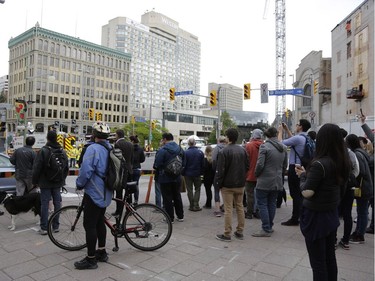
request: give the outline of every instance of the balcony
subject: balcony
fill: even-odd
[[[346,94],[347,99],[352,99],[360,101],[361,100],[364,98],[364,93],[361,89],[360,91],[356,86],[355,88],[353,88],[347,91],[347,96]]]

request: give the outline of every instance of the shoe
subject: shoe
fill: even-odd
[[[183,222],[184,220],[184,218],[177,218],[176,220],[179,222]]]
[[[59,229],[57,228],[58,229],[53,229],[53,231],[51,232],[55,233],[59,233]]]
[[[43,236],[48,234],[48,232],[46,230],[40,229],[39,228],[38,232],[40,235],[44,235]]]
[[[370,227],[369,226],[366,230],[366,233],[373,234],[374,234],[374,229]]]
[[[342,242],[344,241],[341,239],[338,245],[344,249],[347,250],[351,249],[350,248],[349,243]]]
[[[355,244],[364,244],[365,242],[364,236],[362,235],[358,235],[351,237],[349,240],[350,243]]]
[[[267,232],[262,229],[263,230],[261,230],[257,232],[252,233],[252,236],[255,237],[271,237],[271,233],[269,232]]]
[[[202,207],[206,209],[211,209],[213,207],[205,205]]]
[[[221,217],[222,215],[223,214],[219,211],[215,211],[214,214],[216,217]]]
[[[290,220],[281,223],[281,225],[288,226],[298,226],[299,224],[299,222],[292,219],[288,219]]]
[[[112,213],[110,214],[115,217],[119,215],[119,214],[117,211]]]
[[[218,234],[217,236],[216,234],[216,239],[220,240],[221,241],[227,242],[231,242],[231,237],[228,237],[223,234]]]
[[[133,204],[132,202],[133,207],[135,207],[139,204],[138,203],[136,200]]]
[[[75,268],[80,270],[87,269],[94,269],[98,268],[97,262],[95,258],[90,258],[86,257],[80,261],[74,263]]]
[[[243,240],[244,239],[244,235],[240,233],[239,234],[236,230],[234,233],[234,237],[240,240]]]
[[[253,215],[251,214],[246,213],[245,216],[246,219],[252,219],[253,217]]]
[[[0,211],[0,216],[4,215],[4,212],[2,211]]]
[[[194,212],[201,211],[202,211],[202,208],[198,207],[194,207],[193,210]]]
[[[189,207],[188,211],[189,210],[190,211],[194,211],[194,208],[193,207]]]
[[[95,257],[97,261],[102,262],[107,262],[109,258],[108,259],[108,255],[106,251],[107,250],[96,250],[95,253]]]
[[[224,212],[224,205],[223,203],[220,207],[220,211],[223,212]]]
[[[255,211],[257,212],[253,212],[252,216],[257,219],[260,219],[260,216],[259,211]]]

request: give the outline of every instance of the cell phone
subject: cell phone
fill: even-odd
[[[286,124],[283,122],[282,121],[282,126],[285,127],[286,127]]]
[[[361,107],[360,110],[361,116],[365,116],[364,115]]]

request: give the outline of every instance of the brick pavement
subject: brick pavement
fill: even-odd
[[[298,227],[281,226],[280,222],[288,219],[291,213],[291,201],[277,210],[274,227],[275,233],[269,238],[253,238],[250,233],[260,228],[260,220],[246,220],[245,237],[242,241],[234,239],[229,243],[216,240],[215,235],[223,231],[223,217],[219,218],[214,217],[211,210],[205,209],[201,212],[191,212],[187,210],[187,195],[183,193],[185,212],[185,222],[175,222],[171,240],[162,249],[152,252],[142,252],[131,247],[124,239],[119,241],[120,249],[117,253],[112,252],[113,242],[112,236],[108,235],[109,263],[99,263],[99,269],[80,271],[74,269],[73,262],[85,256],[86,250],[74,252],[62,250],[53,245],[47,236],[41,236],[36,233],[38,226],[34,223],[38,220],[30,213],[18,216],[16,232],[11,232],[6,228],[10,221],[9,215],[0,216],[0,281],[16,280],[23,281],[61,280],[104,281],[122,280],[131,281],[155,280],[160,281],[189,280],[222,281],[226,280],[241,281],[272,281],[281,280],[312,281],[312,274],[303,238]],[[366,243],[362,245],[352,245],[349,251],[338,248],[337,257],[339,271],[339,280],[354,281],[363,281],[374,280],[374,235],[366,235]],[[141,179],[141,198],[145,198],[149,178],[144,175]],[[77,199],[73,197],[64,197],[63,201],[65,205],[72,203]],[[73,188],[75,176],[70,176],[67,185]],[[205,193],[202,188],[201,202],[204,202]],[[109,212],[115,208],[111,204]],[[338,232],[342,234],[342,225]],[[152,193],[150,201],[154,198]]]

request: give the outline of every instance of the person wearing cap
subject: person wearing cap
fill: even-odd
[[[112,148],[107,139],[109,137],[110,129],[108,125],[102,122],[96,122],[93,126],[94,143],[87,147],[86,151],[83,157],[82,163],[79,174],[76,180],[76,186],[78,190],[84,190],[83,202],[84,206],[84,211],[83,224],[86,232],[87,256],[83,259],[74,263],[75,269],[94,269],[98,268],[97,261],[105,262],[109,259],[105,249],[106,243],[106,227],[104,221],[104,216],[106,209],[110,204],[112,199],[112,191],[105,187],[104,180],[108,164],[109,155],[108,150]],[[96,244],[98,244],[98,248],[96,251]]]
[[[246,219],[252,219],[253,215],[259,219],[258,213],[254,210],[256,210],[254,202],[254,190],[256,185],[257,179],[255,175],[255,168],[258,157],[259,152],[259,148],[263,143],[263,131],[259,129],[254,129],[252,133],[250,140],[246,145],[245,148],[248,154],[249,158],[249,168],[246,175],[245,192],[246,196],[247,210],[245,216]]]
[[[276,201],[279,190],[282,190],[283,186],[283,175],[288,163],[288,159],[286,146],[277,140],[277,129],[273,127],[269,127],[264,133],[267,139],[260,147],[255,169],[254,173],[257,179],[256,188],[256,199],[259,210],[262,223],[262,229],[252,234],[255,237],[270,237],[273,231],[273,222],[276,211]]]

